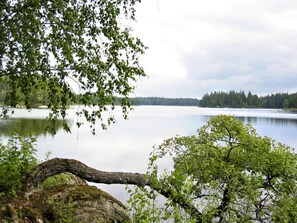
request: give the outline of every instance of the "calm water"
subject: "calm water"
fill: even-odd
[[[92,136],[87,124],[78,129],[74,124],[76,120],[75,115],[76,108],[70,109],[70,114],[68,120],[72,127],[72,134],[66,133],[60,129],[54,137],[43,130],[47,123],[45,118],[49,112],[45,109],[34,109],[30,112],[21,109],[15,111],[15,115],[10,120],[0,120],[0,138],[2,142],[5,142],[9,136],[16,128],[23,132],[30,132],[34,130],[38,136],[38,155],[42,160],[46,152],[51,151],[53,157],[61,157],[77,159],[93,167],[101,170],[116,171],[145,172],[149,155],[152,150],[154,145],[159,145],[163,140],[176,135],[190,135],[195,134],[196,130],[207,122],[211,116],[222,114],[227,114],[234,115],[246,123],[251,123],[260,135],[267,136],[297,149],[297,114],[276,110],[252,109],[217,109],[190,107],[172,107],[150,106],[141,106],[136,108],[130,114],[128,121],[118,117],[116,124],[111,126],[106,131],[98,130],[96,136]],[[122,186],[112,185],[99,185],[99,187],[107,191],[117,198],[124,201],[127,196]],[[62,123],[57,124],[61,127]]]

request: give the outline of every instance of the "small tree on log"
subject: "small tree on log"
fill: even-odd
[[[199,129],[196,136],[175,137],[164,142],[152,156],[149,168],[152,189],[160,187],[169,194],[167,202],[157,209],[154,192],[149,189],[138,190],[132,194],[130,202],[135,214],[134,219],[138,223],[140,218],[158,222],[172,217],[176,222],[295,222],[297,218],[297,155],[292,148],[277,142],[267,137],[260,137],[250,125],[244,125],[241,121],[229,116],[220,116],[211,118],[208,124]],[[164,157],[172,159],[173,163],[172,170],[166,170],[162,173],[158,172],[157,163]],[[148,213],[155,213],[154,215]]]

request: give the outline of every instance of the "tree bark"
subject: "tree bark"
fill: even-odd
[[[39,187],[44,180],[49,177],[65,172],[69,172],[87,181],[96,183],[113,184],[129,184],[141,186],[144,186],[148,184],[148,180],[145,180],[145,174],[122,172],[112,172],[100,171],[96,169],[90,167],[79,161],[72,159],[55,158],[44,162],[40,164],[34,168],[27,174],[26,179],[24,185],[24,190],[27,191]]]
[[[44,162],[35,167],[27,174],[26,179],[23,185],[23,191],[25,193],[40,187],[41,183],[47,178],[64,172],[69,172],[87,181],[98,183],[111,184],[127,184],[136,185],[141,187],[148,186],[162,195],[167,198],[172,197],[174,202],[178,204],[189,214],[197,218],[197,222],[201,222],[201,214],[197,208],[193,205],[181,197],[174,197],[169,190],[162,186],[157,186],[158,184],[153,183],[147,175],[138,173],[120,172],[111,172],[101,171],[90,167],[79,161],[72,159],[55,158]]]

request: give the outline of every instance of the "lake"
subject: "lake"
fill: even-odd
[[[234,115],[242,120],[243,122],[252,124],[259,134],[263,136],[267,136],[297,149],[297,113],[289,112],[281,110],[269,109],[244,109],[183,107],[139,106],[130,111],[129,120],[123,120],[120,116],[120,112],[116,110],[117,123],[111,126],[106,130],[97,130],[97,135],[93,136],[87,124],[77,129],[75,124],[76,120],[75,113],[78,108],[70,108],[68,118],[69,122],[72,126],[72,133],[67,133],[60,129],[55,136],[49,134],[43,129],[47,124],[45,118],[48,113],[48,109],[33,109],[29,112],[22,109],[16,109],[13,118],[6,120],[0,119],[0,138],[3,144],[16,128],[23,132],[35,131],[37,135],[37,139],[38,157],[43,160],[46,152],[51,151],[52,153],[51,158],[56,157],[71,158],[79,160],[90,166],[100,170],[113,171],[145,172],[147,166],[149,155],[153,151],[153,146],[157,146],[165,139],[178,135],[191,135],[196,133],[197,129],[206,123],[210,117],[221,114],[227,114]],[[120,200],[125,201],[127,196],[123,185],[98,185],[98,187],[107,191]],[[62,123],[57,124],[61,128]]]

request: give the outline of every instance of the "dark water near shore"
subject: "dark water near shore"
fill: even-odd
[[[11,118],[7,120],[0,120],[0,140],[4,143],[11,134],[17,129],[23,133],[35,132],[37,139],[38,156],[43,160],[46,152],[51,151],[53,157],[61,157],[77,159],[93,167],[101,170],[116,171],[145,172],[149,155],[154,145],[158,145],[165,139],[178,135],[190,135],[195,134],[196,130],[207,122],[213,115],[226,114],[234,115],[246,123],[251,123],[260,135],[267,136],[295,148],[296,152],[297,144],[297,114],[278,110],[254,109],[217,109],[190,107],[140,106],[131,111],[128,121],[121,118],[119,113],[115,115],[118,116],[117,123],[111,126],[106,131],[98,129],[97,135],[93,136],[87,124],[78,129],[74,124],[76,120],[75,114],[76,108],[69,109],[68,123],[72,126],[72,134],[67,133],[62,130],[63,122],[58,122],[58,130],[57,134],[53,136],[44,130],[47,124],[46,116],[49,112],[45,109],[34,109],[30,112],[20,109],[15,111],[15,115]],[[117,198],[124,201],[127,196],[122,186],[112,185],[114,186],[100,185],[100,187],[109,192]]]

